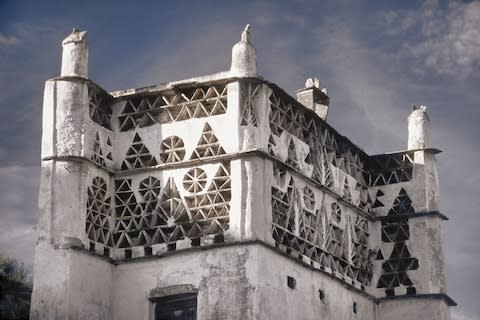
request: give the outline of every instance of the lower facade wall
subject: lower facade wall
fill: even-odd
[[[257,253],[259,269],[258,278],[258,298],[257,303],[258,307],[257,319],[334,320],[340,319],[344,320],[355,319],[375,319],[375,302],[367,296],[350,290],[329,275],[308,268],[287,257],[282,256],[273,250],[260,245],[255,247]],[[289,276],[295,279],[296,285],[294,289],[288,287],[287,280]],[[320,298],[320,290],[323,294],[323,299]],[[354,310],[354,302],[356,306],[356,314]]]
[[[153,319],[153,304],[148,298],[151,291],[157,288],[185,285],[192,285],[198,289],[198,320],[242,319],[293,319],[297,320],[340,319],[375,319],[374,302],[366,296],[349,290],[329,276],[305,267],[265,246],[258,244],[250,244],[218,248],[205,251],[194,251],[136,263],[124,263],[117,266],[114,271],[113,302],[114,319]],[[296,282],[296,289],[290,289],[287,284],[287,276],[293,277]],[[324,292],[323,302],[319,296],[319,289]],[[353,311],[355,301],[357,313]]]
[[[111,263],[95,256],[72,249],[57,249],[47,242],[42,241],[36,246],[34,270],[35,268],[34,285],[32,296],[30,318],[36,320],[71,319],[107,320],[112,319],[111,299],[112,285],[112,274],[114,267]]]
[[[192,288],[197,292],[197,320],[251,320],[255,319],[310,320],[364,320],[412,320],[421,319],[450,320],[448,305],[442,300],[420,299],[413,297],[376,301],[370,296],[352,289],[329,275],[310,268],[264,245],[257,243],[247,243],[213,248],[178,251],[170,255],[122,262],[116,265],[91,254],[73,249],[55,249],[46,243],[39,243],[36,250],[35,273],[31,318],[36,320],[51,319],[112,319],[119,320],[126,319],[154,320],[152,296],[160,291],[174,287]]]
[[[409,298],[392,300],[383,300],[377,307],[377,320],[416,320],[420,319],[425,320],[450,320],[450,313],[449,306],[442,300],[420,299],[413,297]]]
[[[254,305],[256,290],[255,285],[255,257],[256,253],[250,245],[240,245],[207,250],[200,250],[178,253],[158,259],[121,264],[116,267],[113,275],[115,280],[112,293],[113,309],[113,319],[120,320],[125,319],[153,319],[153,303],[148,299],[152,290],[175,286],[190,285],[198,290],[197,305],[197,320],[244,319],[255,319]]]

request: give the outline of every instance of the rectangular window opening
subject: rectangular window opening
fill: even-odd
[[[197,294],[190,293],[188,294],[181,294],[157,298],[153,301],[155,304],[154,315],[155,313],[154,320],[197,320]]]

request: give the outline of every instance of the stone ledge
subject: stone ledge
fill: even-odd
[[[188,284],[184,284],[186,285],[176,285],[165,287],[160,288],[156,288],[150,291],[148,298],[151,300],[153,300],[161,298],[168,296],[178,295],[189,294],[194,294],[198,293],[198,289],[193,286],[194,285]]]
[[[444,300],[448,306],[457,306],[456,302],[446,294],[442,293],[421,294],[386,297],[377,297],[337,277],[332,273],[315,267],[301,259],[295,257],[271,245],[260,240],[247,240],[245,241],[238,241],[226,242],[204,246],[193,247],[172,251],[165,252],[159,255],[146,256],[117,260],[97,254],[84,248],[72,247],[70,249],[88,254],[88,255],[97,257],[115,266],[123,264],[146,262],[160,259],[165,257],[202,251],[239,246],[258,245],[273,251],[278,254],[303,267],[312,271],[321,273],[329,277],[340,284],[346,289],[362,295],[378,304],[382,302],[391,300],[414,299],[430,299],[434,300],[439,299]],[[190,290],[189,293],[192,293],[195,288],[189,285],[177,286]],[[149,300],[160,296],[155,294],[153,289],[149,296]]]
[[[450,219],[445,215],[438,211],[420,211],[422,212],[409,213],[401,214],[390,216],[378,216],[373,219],[376,221],[385,221],[392,222],[399,221],[407,219],[422,217],[429,216],[434,216],[438,217],[443,220],[445,220],[446,221]]]
[[[421,148],[419,149],[411,149],[396,151],[378,154],[369,155],[369,157],[377,157],[393,155],[400,154],[410,153],[420,151],[424,151],[428,153],[437,154],[443,152],[442,150],[435,148]]]
[[[433,293],[431,294],[421,294],[411,295],[395,296],[389,297],[375,298],[375,302],[378,304],[385,301],[394,300],[419,299],[435,300],[439,299],[444,301],[447,305],[451,307],[453,306],[457,306],[457,303],[450,297],[446,294],[442,293]]]

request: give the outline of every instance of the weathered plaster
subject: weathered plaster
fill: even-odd
[[[231,71],[143,88],[129,89],[108,93],[88,79],[88,50],[84,33],[75,31],[63,42],[62,77],[49,80],[45,83],[42,143],[42,173],[39,200],[39,218],[31,315],[33,319],[152,319],[156,295],[183,291],[198,292],[198,319],[318,319],[319,315],[324,319],[449,319],[448,308],[443,300],[424,298],[446,293],[441,230],[442,216],[437,214],[439,205],[438,178],[425,107],[416,108],[409,117],[408,150],[389,154],[369,156],[325,122],[330,98],[317,80],[308,80],[297,101],[280,88],[256,76],[256,55],[246,27],[240,40],[232,49]],[[287,277],[295,278],[296,288],[288,288]]]
[[[230,73],[235,76],[246,77],[256,76],[256,55],[255,50],[250,43],[249,25],[247,25],[242,33],[241,41],[235,44],[232,50],[232,63]]]

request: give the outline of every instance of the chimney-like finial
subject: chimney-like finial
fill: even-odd
[[[305,88],[311,88],[315,87],[319,89],[320,89],[321,84],[319,79],[316,77],[312,78],[308,78],[305,83]]]
[[[241,40],[234,45],[232,49],[232,62],[230,71],[233,76],[246,77],[256,77],[256,53],[254,48],[250,42],[250,26],[251,25],[247,24],[242,32],[241,36]]]
[[[74,27],[70,35],[67,36],[62,42],[63,51],[62,55],[62,59],[61,76],[75,76],[79,77],[88,78],[88,46],[86,41],[86,37],[87,31],[81,31]]]
[[[247,24],[242,32],[241,37],[241,41],[248,42],[250,42],[250,34],[249,30],[250,28],[250,24]]]
[[[329,105],[329,99],[328,94],[326,88],[321,88],[321,81],[316,77],[308,78],[305,82],[305,87],[300,89],[296,91],[297,99],[302,104],[306,107],[312,110],[321,118],[326,121],[328,113]]]
[[[412,111],[408,118],[408,150],[428,148],[431,147],[430,125],[430,121],[427,112],[427,107],[423,105],[419,107],[415,105],[412,106]]]

